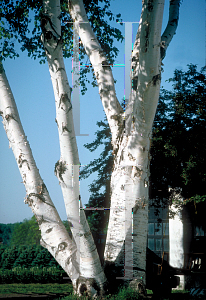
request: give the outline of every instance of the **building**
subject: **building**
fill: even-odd
[[[160,200],[154,199],[150,201],[148,220],[148,248],[160,257],[167,261],[171,266],[177,268],[177,272],[180,277],[180,288],[184,289],[188,289],[205,286],[204,281],[206,274],[206,223],[204,215],[206,204],[205,202],[196,204],[192,202],[185,205],[175,205],[177,204],[170,205],[167,199]]]

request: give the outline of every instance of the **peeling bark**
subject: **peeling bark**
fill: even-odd
[[[69,11],[72,18],[74,22],[76,22],[79,27],[79,34],[83,45],[92,65],[97,81],[99,89],[99,93],[110,128],[112,128],[112,143],[115,144],[118,133],[118,127],[117,120],[110,117],[116,115],[123,115],[123,110],[117,99],[116,94],[113,76],[111,68],[108,63],[107,59],[89,23],[85,10],[84,5],[82,0],[69,0]]]
[[[11,89],[2,66],[2,71],[0,74],[0,105],[1,115],[3,119],[3,124],[9,140],[10,146],[12,148],[27,194],[24,202],[29,205],[37,220],[41,231],[41,245],[49,250],[49,251],[69,276],[75,281],[79,276],[79,266],[72,263],[77,251],[76,246],[70,238],[62,222],[50,197],[46,187],[40,175],[33,157],[31,149],[23,129]],[[59,247],[63,243],[67,246],[60,250]],[[12,115],[12,118],[8,118],[7,115]],[[65,262],[70,260],[70,263]]]
[[[44,1],[44,11],[43,18],[47,17],[47,22],[43,22],[45,27],[43,31],[42,41],[47,52],[47,59],[55,96],[56,108],[56,122],[58,125],[59,137],[61,156],[59,161],[55,164],[55,173],[59,181],[62,191],[66,209],[67,217],[75,244],[77,245],[77,255],[76,259],[79,266],[81,280],[73,281],[74,290],[81,295],[82,291],[86,289],[89,295],[97,294],[104,291],[103,286],[106,280],[101,265],[95,244],[86,219],[79,195],[79,168],[80,164],[79,159],[75,133],[74,129],[72,108],[71,101],[71,91],[66,74],[61,46],[61,29],[59,17],[60,13],[60,2],[55,0],[49,1]],[[52,32],[53,37],[49,38],[44,34],[48,32]],[[85,288],[82,287],[82,278],[88,278],[84,283]]]

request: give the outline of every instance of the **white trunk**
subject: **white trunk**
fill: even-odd
[[[184,248],[183,239],[184,237],[183,226],[182,211],[183,199],[180,193],[176,193],[175,189],[174,188],[173,197],[173,202],[171,206],[170,207],[170,213],[173,217],[169,217],[169,245],[170,249],[169,253],[169,262],[172,267],[177,268],[183,269],[184,267]],[[185,285],[185,280],[184,275],[180,275],[180,285],[176,288],[179,289],[184,289]]]
[[[131,93],[128,105],[125,113],[126,121],[125,133],[123,133],[117,148],[114,170],[112,174],[111,187],[111,203],[110,216],[105,253],[105,260],[115,262],[115,264],[122,264],[123,244],[126,237],[130,238],[130,246],[126,246],[132,253],[132,241],[133,243],[133,255],[125,248],[125,260],[128,256],[128,261],[125,266],[125,273],[130,280],[135,278],[145,284],[146,259],[147,227],[148,219],[148,197],[149,175],[149,161],[150,135],[158,101],[159,95],[161,66],[160,51],[161,31],[164,3],[164,1],[157,1],[153,3],[151,11],[144,4],[143,7],[141,22],[135,44],[133,58],[135,58],[132,65],[133,69],[132,75],[137,78],[136,86]],[[132,222],[132,209],[133,211],[133,225]],[[119,257],[120,250],[122,255]]]
[[[95,244],[82,207],[79,192],[79,168],[80,166],[76,138],[74,129],[70,89],[65,69],[61,45],[61,29],[59,17],[60,13],[60,1],[52,0],[50,1],[44,1],[44,14],[50,19],[51,23],[49,22],[45,25],[45,29],[52,32],[51,38],[47,39],[45,33],[42,39],[45,48],[55,97],[56,109],[56,122],[58,126],[59,138],[61,155],[60,160],[56,163],[55,170],[57,176],[62,190],[68,220],[74,240],[78,250],[77,261],[80,272],[80,279],[76,287],[78,294],[86,288],[82,285],[86,285],[87,292],[93,294],[93,287],[98,285],[98,290],[103,290],[103,286],[106,280],[99,258]]]
[[[115,264],[115,266],[124,266],[126,278],[132,280],[133,276],[145,285],[146,255],[148,204],[149,168],[149,161],[150,135],[159,97],[161,73],[161,57],[160,48],[162,48],[161,35],[164,1],[143,1],[141,21],[138,31],[132,56],[132,65],[131,78],[133,85],[131,84],[133,88],[125,114],[124,114],[117,101],[112,73],[105,56],[92,30],[87,18],[82,0],[69,0],[69,11],[74,21],[79,23],[79,33],[80,37],[94,70],[99,88],[100,97],[108,120],[112,135],[113,153],[115,157],[113,171],[111,179],[111,200],[110,215],[105,252],[105,260],[107,264]],[[175,5],[179,7],[179,1],[171,1],[171,3],[175,2]],[[124,249],[125,243],[125,258],[123,257]],[[119,277],[124,276],[121,271]],[[175,11],[178,17],[178,9]],[[133,273],[133,264],[135,268]],[[174,32],[170,34],[173,36]]]
[[[47,248],[57,261],[71,278],[75,282],[79,277],[79,266],[75,263],[77,254],[77,250],[76,246],[72,241],[69,236],[50,197],[46,187],[40,175],[35,162],[26,136],[25,135],[19,116],[12,92],[11,90],[2,65],[1,64],[0,81],[0,112],[3,119],[3,124],[9,141],[9,145],[12,149],[24,184],[26,189],[26,195],[25,202],[29,205],[37,220],[41,231],[41,238],[40,242],[43,247]]]
[[[114,145],[119,134],[119,127],[121,124],[121,119],[118,115],[123,115],[123,110],[117,99],[112,71],[107,60],[106,56],[103,51],[92,29],[87,17],[85,10],[84,5],[82,0],[69,0],[69,11],[72,18],[76,25],[79,26],[79,34],[81,41],[93,67],[96,78],[98,84],[100,97],[103,105],[104,110],[107,116],[108,122],[111,129],[112,137],[112,142]]]

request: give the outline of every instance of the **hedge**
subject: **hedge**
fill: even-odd
[[[7,246],[0,244],[0,284],[5,283],[65,283],[64,277],[69,277],[48,251],[41,246],[37,245],[27,246]]]
[[[0,284],[11,283],[66,283],[66,280],[63,279],[63,277],[68,276],[63,270],[60,270],[55,267],[45,268],[45,267],[41,269],[42,268],[35,267],[27,269],[26,268],[16,267],[11,270],[5,269],[0,269]]]
[[[0,256],[1,254],[0,263],[0,269],[4,269],[11,270],[17,267],[26,268],[28,269],[37,266],[40,268],[46,268],[55,267],[60,270],[63,270],[60,266],[49,252],[41,246],[37,245],[27,246],[10,246],[0,245]]]

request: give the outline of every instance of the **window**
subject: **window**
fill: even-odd
[[[155,247],[156,245],[156,249],[154,250],[159,251],[163,250],[162,249],[162,239],[157,239],[155,240],[156,244]]]
[[[148,235],[154,235],[154,223],[149,223],[148,226]]]
[[[202,227],[203,226],[196,226],[195,229],[195,236],[204,236],[204,231]]]
[[[148,248],[153,251],[155,250],[154,247],[154,238],[148,238]]]
[[[163,235],[169,235],[169,223],[163,223]]]
[[[164,251],[164,259],[168,261],[169,259],[169,231],[168,212],[168,208],[159,208],[159,213],[157,217],[156,213],[156,209],[154,206],[150,206],[149,211],[148,233],[148,248],[153,251],[157,255],[161,257],[162,257]],[[155,203],[156,199],[154,199]]]
[[[169,261],[169,259],[168,254],[164,254],[164,260]]]
[[[169,239],[168,238],[164,238],[163,241],[164,250],[165,252],[169,252]]]
[[[155,223],[155,235],[162,235],[162,223]]]

